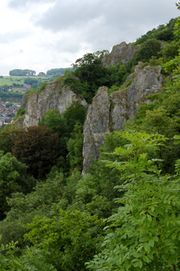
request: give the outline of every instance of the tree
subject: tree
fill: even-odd
[[[31,222],[33,217],[38,214],[39,215],[46,215],[50,213],[53,205],[57,203],[60,205],[60,202],[63,197],[65,182],[64,178],[62,173],[54,172],[53,174],[51,173],[47,180],[41,182],[37,182],[33,190],[29,193],[25,194],[21,192],[15,191],[14,192],[11,197],[7,199],[8,207],[9,205],[9,210],[6,217],[0,224],[1,239],[0,242],[5,245],[12,242],[18,242],[18,247],[24,248],[27,244],[23,237],[24,234],[28,231],[27,224]]]
[[[64,136],[66,133],[67,128],[66,125],[67,125],[65,120],[62,114],[60,114],[58,110],[54,110],[53,109],[49,110],[44,114],[42,119],[39,125],[46,126],[53,131],[58,133],[59,135]]]
[[[74,129],[72,133],[70,138],[67,143],[68,154],[68,158],[70,166],[71,171],[72,170],[76,168],[77,169],[82,170],[82,152],[83,142],[82,125],[78,123],[74,126]]]
[[[82,212],[74,208],[70,208],[65,211],[61,209],[56,209],[56,213],[50,217],[44,216],[37,216],[33,219],[32,223],[28,226],[29,230],[25,237],[34,247],[34,249],[39,249],[46,254],[47,250],[49,254],[50,263],[54,266],[59,270],[69,271],[70,270],[75,271],[77,270],[82,271],[86,270],[84,263],[93,256],[95,252],[101,238],[101,231],[104,224],[103,221],[96,216],[92,216],[87,212]]]
[[[13,126],[14,125],[9,125],[2,127],[0,130],[0,150],[1,150],[6,153],[9,152],[11,152],[13,144],[14,139],[19,135],[17,134],[20,134],[22,130]]]
[[[0,152],[0,219],[3,219],[5,216],[5,212],[8,210],[7,197],[10,197],[13,192],[22,191],[26,190],[26,185],[27,187],[26,181],[27,181],[25,176],[26,170],[26,166],[20,162],[13,156],[9,153],[5,154],[2,153],[4,152]]]
[[[77,60],[75,63],[74,67],[76,68],[75,73],[76,76],[82,81],[86,81],[89,85],[90,88],[92,88],[92,91],[100,86],[101,86],[107,83],[107,77],[106,79],[107,74],[107,70],[106,69],[103,65],[101,59],[102,61],[102,55],[98,53],[99,54],[93,53],[95,54],[89,53],[85,55],[84,56],[84,57]]]
[[[23,69],[13,69],[15,70],[11,70],[9,73],[10,76],[35,76],[36,75],[36,71],[27,69],[21,70]]]
[[[73,67],[75,68],[74,72],[65,75],[64,82],[64,83],[68,85],[74,90],[81,94],[88,102],[90,102],[95,93],[98,88],[99,87],[103,85],[109,86],[110,82],[109,81],[109,72],[107,68],[103,66],[102,61],[102,59],[103,53],[99,52],[95,53],[90,53],[86,54],[81,58],[76,60],[76,61]]]
[[[32,88],[37,88],[39,84],[39,83],[38,79],[34,78],[27,78],[24,80],[24,84],[30,85]]]
[[[46,271],[44,270],[53,271],[57,271],[49,262],[49,261],[47,253],[44,253],[40,250],[27,248],[21,256],[17,257],[16,252],[17,254],[16,244],[12,243],[10,244],[5,246],[1,246],[0,249],[0,261],[1,271],[13,270],[14,271],[26,271],[30,270],[39,271]]]
[[[123,198],[118,200],[121,205],[116,214],[110,217],[108,227],[107,234],[104,240],[101,253],[93,258],[95,259],[89,264],[90,270],[115,271],[113,270],[132,271],[153,271],[151,270],[161,271],[178,270],[178,260],[180,244],[178,238],[179,234],[178,223],[178,217],[177,219],[179,201],[178,192],[178,179],[175,180],[164,177],[159,178],[147,176],[147,177],[137,183],[131,184],[128,187],[128,192],[126,192]]]
[[[177,213],[178,214],[179,201],[178,192],[179,171],[177,166],[177,174],[174,176],[161,176],[158,167],[159,158],[158,157],[158,151],[161,145],[165,143],[165,138],[160,135],[149,135],[145,133],[128,133],[124,132],[121,136],[130,142],[118,147],[110,155],[112,161],[106,161],[108,168],[115,168],[119,171],[120,177],[123,180],[123,184],[116,187],[119,191],[124,191],[124,196],[116,200],[120,205],[119,210],[108,219],[108,224],[104,240],[101,251],[88,265],[91,270],[112,271],[118,270],[127,271],[153,271],[151,270],[161,271],[178,270],[178,257],[180,244],[178,238],[179,233]]]
[[[28,172],[36,178],[41,178],[45,177],[50,170],[52,166],[56,164],[57,159],[60,154],[59,145],[59,138],[57,134],[52,132],[46,127],[41,126],[39,127],[31,127],[24,130],[15,138],[13,143],[12,152],[17,158],[28,166]]]
[[[39,72],[38,75],[38,77],[45,77],[47,75],[43,72]]]
[[[83,126],[85,120],[86,114],[86,108],[82,105],[78,103],[74,103],[66,110],[63,116],[65,120],[68,134],[69,134],[70,137],[71,132],[72,134],[74,128],[76,124],[79,124]]]
[[[158,56],[159,53],[161,49],[161,44],[159,40],[155,39],[150,39],[146,41],[142,44],[142,45],[140,49],[137,53],[136,57],[137,61],[145,61],[149,60],[152,56]]]

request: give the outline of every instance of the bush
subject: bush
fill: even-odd
[[[142,45],[136,56],[136,60],[139,61],[145,61],[149,60],[152,56],[158,56],[160,52],[161,48],[161,42],[156,39],[150,39],[146,41],[142,44]]]

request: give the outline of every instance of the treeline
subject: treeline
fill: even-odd
[[[9,74],[11,76],[35,76],[36,75],[36,71],[27,69],[14,69],[10,71]]]
[[[28,69],[14,69],[9,72],[9,75],[12,76],[16,76],[31,77],[36,76],[36,75],[40,77],[44,77],[45,76],[50,77],[54,77],[63,76],[66,71],[72,70],[72,68],[58,68],[54,69],[51,69],[46,72],[47,73],[41,72],[38,74],[36,74],[36,71]]]

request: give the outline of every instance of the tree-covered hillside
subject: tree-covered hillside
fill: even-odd
[[[47,111],[38,126],[25,129],[12,125],[7,126],[0,129],[0,220],[0,270],[23,271],[86,271],[176,271],[180,269],[179,253],[180,249],[179,215],[180,207],[180,97],[180,18],[173,19],[166,25],[161,26],[149,32],[135,42],[136,52],[133,58],[127,63],[119,63],[111,65],[104,65],[102,60],[106,52],[85,55],[75,63],[75,69],[66,73],[63,78],[59,79],[64,84],[70,86],[73,90],[90,103],[98,88],[103,85],[109,87],[109,93],[125,88],[128,84],[136,65],[140,62],[145,66],[161,66],[163,78],[163,84],[160,91],[149,95],[139,107],[136,116],[125,124],[124,129],[108,133],[101,148],[99,159],[95,161],[87,173],[82,175],[83,124],[86,117],[86,109],[81,105],[75,103],[65,113],[61,114],[55,110]]]

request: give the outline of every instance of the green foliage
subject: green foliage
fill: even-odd
[[[120,90],[119,86],[115,85],[112,85],[108,90],[109,95],[110,94],[116,91]]]
[[[150,39],[146,41],[145,41],[142,45],[140,49],[137,53],[136,57],[136,61],[146,61],[150,59],[151,57],[155,56],[157,57],[160,52],[161,48],[161,42],[156,39]]]
[[[83,140],[82,125],[81,125],[77,123],[74,127],[74,129],[69,140],[67,142],[68,158],[70,166],[70,169],[73,170],[76,168],[77,169],[82,170],[82,154]]]
[[[83,106],[74,103],[63,115],[53,109],[46,113],[39,128],[15,129],[11,125],[0,130],[0,149],[5,152],[12,151],[17,152],[17,156],[29,166],[29,174],[44,178],[44,182],[38,182],[34,188],[35,181],[26,175],[26,168],[16,158],[9,154],[0,154],[0,181],[2,185],[3,212],[8,211],[6,217],[0,223],[1,246],[0,251],[0,262],[1,270],[27,271],[31,270],[66,271],[79,270],[84,271],[88,268],[98,271],[141,271],[178,270],[178,253],[180,249],[179,238],[179,224],[178,215],[180,202],[178,197],[179,189],[180,158],[179,137],[180,126],[179,119],[180,106],[179,53],[179,19],[175,19],[165,25],[151,31],[136,42],[138,52],[134,59],[126,65],[121,63],[107,67],[102,65],[102,59],[104,52],[86,55],[77,61],[73,71],[67,71],[63,78],[57,79],[56,82],[62,84],[62,81],[90,102],[100,85],[109,86],[109,92],[120,90],[125,91],[131,81],[132,76],[125,80],[139,59],[144,61],[143,65],[161,65],[164,77],[163,87],[161,91],[148,96],[144,103],[140,107],[135,118],[130,120],[123,131],[116,131],[107,135],[101,150],[98,161],[94,162],[88,174],[81,176],[82,162],[82,129],[86,112]],[[49,172],[48,177],[45,181],[45,175]]]
[[[72,73],[66,74],[65,78],[64,79],[64,83],[68,85],[74,90],[81,94],[84,98],[86,98],[88,102],[91,101],[91,100],[95,93],[98,87],[109,84],[108,83],[108,78],[107,80],[108,73],[107,69],[103,66],[101,61],[102,55],[102,54],[97,53],[91,54],[93,53],[89,53],[85,55],[84,56],[84,57],[77,60],[74,65],[75,71]]]
[[[21,129],[19,129],[11,125],[9,125],[2,127],[0,130],[0,150],[1,150],[6,153],[11,151],[13,144],[14,140],[18,135],[21,131]]]
[[[173,73],[176,73],[178,76],[180,68],[179,66],[180,60],[180,55],[179,55],[177,56],[173,59],[170,60],[163,64],[165,65],[161,66],[163,67],[163,70],[165,74],[169,75]]]
[[[80,208],[82,210],[88,210],[89,213],[93,215],[97,215],[100,217],[107,217],[112,213],[112,209],[116,206],[115,205],[112,201],[114,195],[114,197],[118,194],[113,191],[113,187],[117,179],[115,175],[112,175],[112,173],[110,170],[106,171],[104,169],[100,164],[96,165],[99,166],[99,171],[95,170],[94,174],[89,174],[85,175],[82,179],[80,179],[76,187],[74,204]],[[110,176],[113,178],[108,178]]]
[[[141,38],[137,39],[136,44],[141,44],[145,42],[149,39],[155,39],[153,38],[164,41],[169,41],[173,40],[174,36],[174,26],[176,22],[177,19],[171,19],[167,25],[161,25],[156,29],[152,29],[154,30],[149,31],[144,35]]]
[[[177,56],[178,54],[179,44],[177,42],[173,41],[170,43],[165,44],[163,48],[162,47],[162,52],[161,52],[164,59],[171,59]]]
[[[2,246],[1,251],[5,250],[6,254],[0,254],[0,261],[1,271],[5,271],[9,270],[14,271],[28,271],[32,270],[37,271],[56,271],[56,269],[50,264],[49,263],[48,257],[48,253],[44,253],[41,251],[37,249],[26,249],[22,256],[17,258],[16,253],[16,249],[15,245],[9,245],[7,246],[3,247]]]
[[[174,172],[174,168],[175,160],[180,156],[179,148],[175,145],[173,137],[179,133],[180,129],[179,115],[180,109],[180,97],[179,93],[180,83],[179,77],[175,77],[171,80],[168,80],[165,85],[161,92],[152,95],[148,97],[149,103],[141,105],[134,120],[129,122],[125,128],[138,130],[145,131],[149,133],[151,132],[164,134],[168,139],[165,146],[161,150],[161,157],[163,160],[163,172]]]
[[[44,114],[44,115],[40,123],[40,125],[42,125],[46,126],[63,137],[69,137],[74,128],[74,126],[78,123],[83,124],[85,119],[86,114],[86,110],[83,106],[78,103],[74,103],[66,110],[64,114],[60,114],[57,110],[50,110]]]
[[[118,212],[108,220],[109,224],[106,236],[104,240],[101,253],[95,257],[93,261],[88,264],[91,270],[134,270],[154,270],[158,271],[165,270],[177,270],[178,266],[179,245],[178,235],[179,237],[179,231],[177,214],[179,206],[178,187],[178,183],[165,177],[159,178],[154,177],[150,178],[148,177],[135,184],[128,185],[128,191],[122,199],[117,201],[125,206],[119,208]]]
[[[21,247],[26,245],[23,239],[24,232],[27,232],[26,224],[31,222],[32,218],[36,215],[45,215],[49,214],[52,205],[60,202],[63,195],[65,188],[65,182],[62,174],[55,172],[50,174],[49,178],[44,182],[38,183],[32,192],[26,195],[22,193],[17,193],[17,190],[15,191],[16,193],[11,196],[7,201],[8,205],[10,209],[8,213],[6,218],[0,223],[1,243],[6,244],[13,241],[18,241],[18,245]],[[64,204],[62,201],[62,207]]]
[[[74,67],[76,68],[75,73],[75,74],[80,80],[85,81],[93,87],[93,85],[102,85],[101,80],[103,80],[103,73],[106,71],[101,62],[102,55],[100,55],[97,53],[94,54],[90,53],[85,55],[84,54],[83,58],[76,60]]]
[[[175,24],[174,29],[174,34],[176,39],[179,40],[180,32],[180,17],[178,17]]]
[[[24,115],[25,113],[25,109],[22,105],[18,110],[16,114],[16,119]]]
[[[158,134],[149,134],[142,132],[138,133],[134,131],[130,132],[124,132],[119,132],[119,137],[122,138],[122,143],[124,139],[124,142],[120,146],[115,148],[113,152],[109,154],[111,161],[105,160],[105,162],[107,167],[116,169],[121,172],[119,172],[119,177],[121,180],[121,182],[134,182],[134,180],[142,178],[148,174],[154,173],[159,174],[157,169],[152,162],[155,158],[158,165],[161,161],[159,156],[160,152],[160,148],[165,144],[166,140],[162,135]]]
[[[34,88],[38,87],[39,83],[39,80],[35,78],[27,78],[24,80],[24,84],[27,84]]]
[[[127,76],[128,72],[127,66],[125,64],[121,63],[114,65],[112,65],[108,67],[107,68],[109,75],[109,82],[108,86],[114,86],[112,85],[119,86],[125,81],[125,80]]]
[[[59,133],[57,134],[62,135],[66,134],[67,127],[66,126],[66,122],[62,114],[60,114],[58,110],[55,110],[51,109],[45,113],[39,125],[46,126],[53,131]]]
[[[24,70],[20,69],[13,69],[15,70],[11,70],[9,73],[10,76],[35,76],[36,74],[37,73],[33,70],[25,69]]]
[[[46,74],[48,75],[46,76],[52,77],[63,76],[65,72],[72,70],[72,68],[54,68],[56,69],[52,69],[48,70]]]
[[[178,31],[179,27],[178,24],[179,18],[178,18],[168,21],[170,22],[166,25],[160,25],[158,28],[148,32],[139,39],[136,42],[137,48],[138,50],[134,58],[131,62],[134,66],[138,61],[151,62],[152,60],[157,62],[156,65],[159,64],[163,64],[167,62],[167,60],[171,60],[176,56],[178,55],[179,43],[179,38]]]
[[[7,200],[6,198],[11,196],[12,193],[17,191],[21,191],[25,190],[26,186],[26,182],[25,175],[26,168],[25,165],[20,162],[13,156],[10,153],[4,154],[1,151],[0,156],[0,219],[4,218],[5,214],[5,212],[9,209],[8,207]]]
[[[122,147],[117,147],[109,157],[115,156],[117,161],[106,161],[106,165],[111,168],[116,168],[120,174],[120,178],[123,178],[124,184],[117,187],[120,191],[125,191],[124,196],[116,201],[121,205],[116,213],[108,219],[108,225],[101,251],[87,266],[92,270],[125,270],[150,270],[169,270],[174,268],[175,271],[178,266],[178,253],[180,245],[178,238],[179,234],[178,223],[179,223],[177,215],[180,204],[178,193],[179,183],[178,185],[179,175],[172,178],[168,176],[160,176],[160,172],[156,164],[159,160],[157,154],[157,152],[161,145],[165,143],[163,136],[140,133],[130,133],[124,132],[121,136],[130,142]]]
[[[93,54],[91,53],[84,55],[84,57],[77,60],[74,66],[75,71],[71,73],[67,73],[64,78],[64,83],[69,86],[75,91],[81,95],[90,103],[92,99],[97,90],[101,86],[105,86],[109,87],[113,85],[120,85],[126,79],[127,75],[127,69],[125,65],[121,63],[107,67],[103,66],[102,59],[104,52],[98,52]]]
[[[74,131],[73,130],[76,124],[78,124],[83,125],[85,120],[86,114],[86,108],[83,106],[77,103],[72,104],[65,112],[63,116],[64,116],[66,124],[68,130],[68,134],[69,134]]]
[[[53,133],[46,127],[31,127],[21,131],[21,132],[14,140],[12,150],[13,153],[17,158],[28,166],[28,172],[36,178],[41,178],[45,177],[48,172],[49,172],[51,168],[56,162],[59,155],[59,151],[58,148],[59,144],[59,140],[57,134]]]
[[[80,81],[80,79],[79,78],[75,76],[74,72],[69,72],[65,74],[63,80],[64,80],[64,84],[69,86],[72,90],[79,94],[86,99],[90,96],[89,92],[88,94],[89,88],[88,84],[85,80],[85,82]],[[91,94],[92,97],[94,95],[92,94]]]
[[[0,87],[8,86],[6,87],[15,86],[22,86],[24,82],[24,78],[22,77],[18,77],[12,76],[14,77],[8,76],[1,76],[0,79]]]
[[[64,161],[66,160],[67,163],[63,162],[66,169],[68,166],[71,171],[76,167],[81,169],[82,165],[82,126],[84,122],[86,114],[86,109],[81,104],[75,103],[68,108],[64,114],[61,114],[57,111],[53,110],[49,110],[44,116],[40,124],[46,126],[59,135],[60,139],[60,144],[59,148],[61,149],[61,155]]]
[[[35,217],[33,221],[29,226],[29,233],[24,237],[29,241],[35,245],[36,247],[49,252],[49,258],[51,259],[51,263],[59,270],[85,270],[84,262],[92,257],[96,249],[97,244],[100,241],[99,236],[100,231],[103,225],[102,221],[95,216],[91,216],[86,212],[82,212],[78,210],[74,209],[70,209],[66,211],[60,209],[56,214],[51,217]]]

